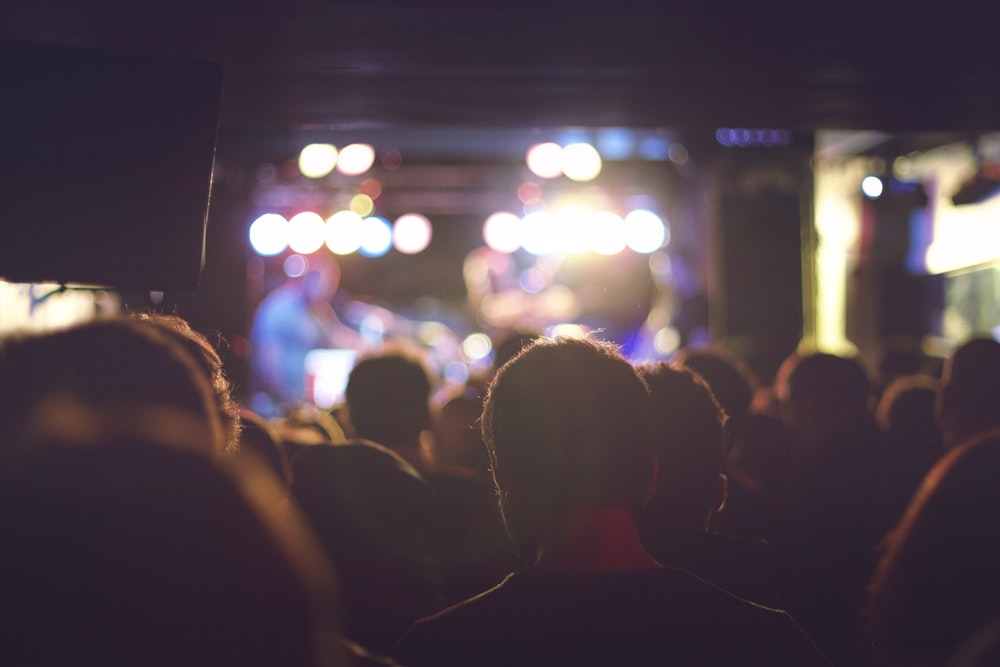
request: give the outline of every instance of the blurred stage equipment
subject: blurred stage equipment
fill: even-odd
[[[973,176],[961,185],[959,189],[952,197],[953,204],[957,206],[979,203],[988,199],[1000,193],[1000,163],[981,166]]]

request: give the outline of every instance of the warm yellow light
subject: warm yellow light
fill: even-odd
[[[592,145],[585,143],[574,143],[563,148],[561,155],[561,170],[571,180],[583,182],[592,180],[598,176],[602,168],[602,161],[600,155]]]
[[[592,216],[584,207],[572,206],[559,210],[555,215],[556,237],[558,241],[559,250],[567,254],[580,253],[590,250],[593,244],[594,235],[593,231]]]
[[[300,152],[298,163],[299,169],[302,174],[310,178],[321,178],[329,174],[337,164],[338,152],[335,146],[328,144],[317,144],[306,145]]]
[[[368,171],[374,163],[375,157],[375,152],[373,147],[367,144],[356,143],[346,146],[341,150],[336,167],[339,172],[346,175],[359,175]]]
[[[374,203],[372,197],[364,193],[353,196],[349,205],[349,209],[360,216],[363,217],[370,215],[374,208]]]
[[[336,213],[327,220],[325,232],[325,242],[328,248],[337,255],[346,255],[357,251],[361,245],[363,238],[363,226],[361,216],[352,211],[344,210]]]

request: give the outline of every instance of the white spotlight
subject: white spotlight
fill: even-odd
[[[249,238],[251,245],[256,253],[263,256],[271,256],[279,254],[284,251],[288,244],[288,221],[282,216],[271,212],[260,216],[252,223],[249,229]]]
[[[309,144],[303,148],[300,153],[298,163],[300,172],[310,178],[322,178],[331,172],[337,163],[338,153],[335,146],[328,144]]]

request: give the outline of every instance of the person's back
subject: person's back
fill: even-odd
[[[793,664],[823,664],[823,658],[787,614],[748,603],[683,571],[662,566],[645,551],[636,533],[635,515],[646,502],[655,480],[653,415],[647,386],[614,346],[587,339],[538,340],[501,369],[491,383],[481,422],[506,527],[528,568],[510,575],[499,586],[417,623],[396,647],[393,656],[406,665],[512,665]]]
[[[897,526],[887,537],[883,554],[871,586],[866,616],[870,640],[878,665],[941,665],[979,630],[1000,614],[1000,534],[996,529],[1000,504],[1000,430],[991,431],[950,451],[930,471]]]
[[[975,338],[960,346],[947,360],[944,367],[938,407],[939,417],[942,423],[946,445],[955,446],[982,433],[1000,427],[1000,342],[987,338]]]

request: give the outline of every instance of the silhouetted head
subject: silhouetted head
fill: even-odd
[[[1000,427],[1000,344],[993,339],[972,339],[960,347],[945,363],[939,407],[939,414],[947,442],[951,445],[956,445],[973,436],[996,427]]]
[[[209,382],[222,423],[226,442],[226,452],[232,454],[238,449],[241,425],[239,407],[233,397],[233,386],[226,375],[220,355],[204,335],[194,330],[187,321],[178,316],[155,313],[143,313],[135,316],[141,321],[158,327],[189,353]]]
[[[430,411],[431,377],[426,367],[416,355],[402,349],[391,349],[361,359],[350,373],[345,393],[348,415],[356,437],[372,440],[389,448],[417,444],[423,431],[430,428]]]
[[[4,546],[0,553],[0,621],[4,628],[4,659],[11,664],[56,665],[318,665],[343,664],[336,655],[336,609],[327,607],[336,597],[331,573],[317,545],[311,544],[303,522],[289,513],[271,514],[264,508],[275,506],[271,478],[244,477],[221,467],[200,453],[129,438],[80,445],[50,440],[0,473],[0,523],[4,528]]]
[[[829,435],[845,424],[868,415],[871,387],[870,382],[864,369],[856,360],[825,353],[812,353],[798,360],[787,376],[787,383],[778,388],[785,422],[794,441],[812,451],[821,445]]]
[[[730,436],[736,435],[740,430],[753,400],[756,387],[756,381],[748,366],[740,359],[718,348],[708,349],[694,349],[688,348],[678,352],[673,361],[693,371],[703,379],[728,417],[727,427]]]
[[[908,375],[897,378],[891,382],[883,394],[876,411],[876,418],[880,428],[883,432],[892,436],[893,440],[911,448],[932,446],[939,450],[942,440],[942,435],[936,412],[940,383],[936,378],[925,375]]]
[[[160,328],[129,317],[101,319],[52,333],[8,338],[0,348],[0,448],[4,458],[16,457],[34,442],[56,437],[85,443],[125,435],[182,445],[221,456],[225,446],[220,419],[207,379],[191,356]]]
[[[656,451],[659,461],[659,473],[655,492],[642,516],[640,534],[676,528],[703,530],[710,515],[719,509],[725,494],[722,477],[726,444],[725,415],[706,383],[690,369],[665,363],[641,366],[640,373],[649,387],[654,409],[657,430]]]
[[[996,530],[1000,515],[1000,432],[994,430],[949,452],[932,468],[895,529],[890,533],[871,588],[868,614],[871,633],[877,650],[884,654],[887,664],[943,664],[963,640],[1000,612],[1000,578],[997,567],[1000,562],[1000,535]]]
[[[536,548],[563,538],[572,514],[581,509],[620,508],[637,513],[643,506],[655,477],[654,430],[652,409],[646,384],[615,346],[589,338],[537,339],[498,371],[489,388],[481,420],[484,440],[488,451],[506,525],[523,558],[533,562]]]

